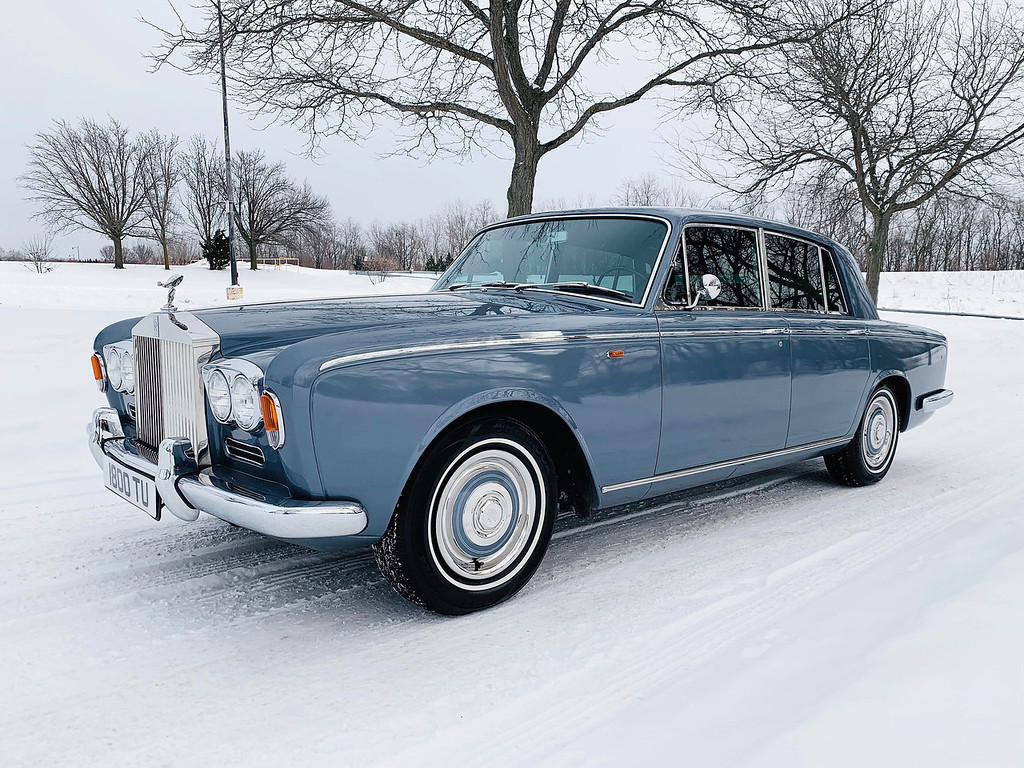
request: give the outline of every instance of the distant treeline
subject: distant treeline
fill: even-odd
[[[494,204],[487,200],[470,203],[458,200],[423,218],[362,223],[350,217],[337,222],[326,204],[303,226],[287,229],[257,245],[240,238],[235,252],[243,268],[254,250],[260,260],[290,258],[309,268],[373,271],[417,270],[440,271],[446,268],[479,229],[502,218]],[[883,270],[890,271],[1024,270],[1024,198],[1007,196],[978,200],[948,195],[940,196],[894,220]],[[735,203],[728,205],[694,195],[677,179],[647,174],[622,180],[610,199],[539,200],[536,211],[604,205],[673,207],[727,207],[787,222],[830,236],[847,246],[863,269],[866,264],[871,228],[864,213],[851,200],[847,190],[794,187],[772,205]],[[185,187],[181,205],[187,214],[176,219],[178,225],[167,239],[169,263],[179,265],[203,259],[202,238],[225,225],[222,211],[214,211],[203,228],[195,225],[197,202]],[[18,249],[0,249],[0,260],[114,262],[114,246],[104,245],[95,255],[82,253],[80,258],[54,258],[48,237],[34,237]],[[162,264],[162,244],[151,235],[128,241],[122,253],[125,264]],[[208,176],[217,174],[213,157],[206,162]],[[284,166],[264,164],[284,179]],[[303,188],[289,180],[290,188]]]

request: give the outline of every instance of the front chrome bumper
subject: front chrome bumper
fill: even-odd
[[[107,458],[154,479],[161,502],[176,517],[189,521],[197,519],[200,511],[247,529],[285,540],[311,541],[358,535],[367,527],[367,515],[360,503],[349,501],[305,501],[283,496],[269,496],[263,492],[242,492],[209,469],[200,469],[191,453],[191,442],[186,438],[166,438],[158,448],[158,463],[154,464],[128,448],[117,411],[111,408],[99,408],[94,413],[88,428],[90,450],[98,465],[105,469]]]

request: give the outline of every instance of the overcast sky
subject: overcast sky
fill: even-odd
[[[78,0],[11,1],[5,4],[0,39],[0,248],[19,248],[29,236],[43,231],[16,178],[26,169],[29,143],[55,119],[77,121],[82,115],[102,121],[109,114],[138,132],[155,127],[185,138],[197,132],[216,139],[222,136],[219,93],[215,79],[185,75],[167,67],[154,74],[144,56],[160,42],[159,34],[139,21],[141,16],[170,25],[174,18],[165,0],[115,0],[83,3]],[[501,157],[435,158],[381,157],[395,147],[390,134],[381,131],[361,147],[340,138],[325,139],[317,161],[305,156],[306,136],[300,130],[251,117],[233,105],[230,114],[233,149],[263,148],[271,160],[284,160],[292,177],[307,179],[317,192],[326,196],[339,220],[350,216],[362,221],[421,218],[439,209],[446,201],[491,199],[502,215],[510,167],[509,150],[495,146]],[[623,178],[661,172],[665,144],[659,138],[659,111],[652,105],[641,104],[609,115],[604,132],[555,151],[541,161],[536,200],[562,199],[568,204],[609,203]],[[55,243],[60,257],[80,249],[83,258],[96,256],[104,240],[86,231],[67,233]]]

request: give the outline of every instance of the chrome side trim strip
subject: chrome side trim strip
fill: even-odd
[[[393,357],[479,349],[511,347],[527,345],[539,345],[559,344],[578,341],[646,340],[659,338],[660,334],[656,332],[578,334],[572,335],[556,331],[525,334],[519,337],[444,344],[436,344],[384,349],[374,351],[343,356],[326,361],[319,366],[319,373],[343,365],[353,364]]]
[[[533,344],[554,344],[587,341],[655,340],[661,338],[780,335],[787,335],[791,332],[785,328],[769,328],[765,329],[711,329],[707,330],[655,332],[618,332],[583,334],[565,334],[557,331],[526,334],[519,337],[444,344],[436,344],[384,349],[342,356],[325,361],[319,368],[319,373],[343,365],[354,364],[393,357],[479,349],[511,347]]]
[[[810,329],[801,328],[797,329],[791,329],[790,333],[795,336],[818,336],[822,335],[835,336],[846,336],[867,335],[867,330],[862,328],[845,330],[840,328]]]
[[[689,337],[746,336],[773,335],[784,335],[789,333],[788,329],[784,328],[768,328],[764,329],[722,329],[667,331],[660,334],[664,338]]]
[[[680,470],[631,481],[601,487],[602,493],[612,492],[642,485],[676,479],[703,473],[740,466],[759,461],[812,450],[818,450],[848,444],[851,438],[847,437],[826,440],[809,443],[780,450],[753,455],[737,459]]]

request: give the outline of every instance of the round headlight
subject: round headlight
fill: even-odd
[[[123,385],[119,389],[128,394],[133,394],[135,389],[134,368],[134,362],[133,355],[129,352],[122,350],[119,355],[121,367],[121,374]]]
[[[258,426],[262,418],[259,402],[259,396],[253,384],[243,375],[237,375],[231,383],[231,404],[233,418],[242,429],[251,430]]]
[[[217,370],[210,375],[207,381],[207,393],[211,409],[215,417],[219,422],[226,423],[231,415],[231,394],[228,381],[223,372]]]
[[[120,391],[123,385],[123,366],[121,354],[117,348],[112,347],[105,351],[105,355],[107,375],[111,385],[114,389]]]

